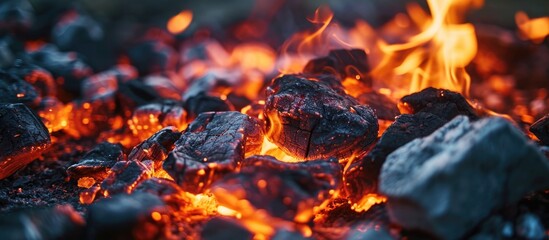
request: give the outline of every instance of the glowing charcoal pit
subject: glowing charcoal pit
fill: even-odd
[[[4,104],[0,103],[0,179],[6,178],[15,172],[40,156],[40,154],[48,148],[51,144],[50,136],[45,126],[33,112],[23,104]]]
[[[286,75],[274,80],[267,90],[267,98],[264,113],[266,121],[267,137],[274,143],[288,154],[301,159],[313,159],[333,156],[339,158],[349,157],[356,152],[362,152],[376,139],[378,132],[378,126],[377,119],[372,109],[367,106],[360,105],[356,100],[349,96],[340,94],[323,82],[305,78],[297,75]]]
[[[199,193],[208,188],[211,182],[235,170],[239,163],[247,156],[259,153],[263,138],[261,127],[259,120],[253,118],[238,112],[201,113],[188,127],[179,140],[175,142],[175,147],[164,163],[163,167],[176,182],[182,186],[184,190],[193,193]]]

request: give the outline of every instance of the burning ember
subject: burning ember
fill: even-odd
[[[471,239],[546,239],[549,235],[549,63],[549,12],[544,15],[514,7],[509,19],[471,17],[470,12],[497,15],[492,3],[479,0],[431,0],[408,3],[387,11],[389,3],[331,2],[330,7],[309,8],[310,3],[258,0],[246,15],[241,1],[214,7],[168,0],[105,4],[82,0],[68,6],[56,1],[10,0],[0,3],[0,187],[0,235],[10,239]]]

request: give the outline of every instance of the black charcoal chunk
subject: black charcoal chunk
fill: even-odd
[[[402,98],[399,107],[402,113],[407,113],[428,112],[436,115],[449,121],[459,115],[464,115],[473,120],[475,120],[479,118],[477,114],[473,108],[461,94],[448,90],[429,87],[419,92],[408,95]]]
[[[137,77],[137,70],[129,65],[118,65],[110,69],[93,75],[83,80],[82,85],[82,98],[86,100],[95,98],[98,96],[107,95],[117,92],[119,83],[127,82]]]
[[[137,68],[140,75],[141,76],[169,71],[175,71],[178,61],[178,57],[176,51],[170,46],[160,41],[151,40],[149,41],[145,41],[137,44],[128,49],[127,54],[133,66]]]
[[[92,149],[84,155],[82,157],[79,162],[71,166],[67,169],[67,173],[71,178],[75,179],[83,177],[89,177],[93,178],[97,181],[100,181],[106,178],[112,166],[117,162],[124,160],[124,154],[121,145],[104,142],[97,145]]]
[[[5,103],[22,103],[32,108],[34,108],[38,106],[41,100],[41,97],[37,90],[29,83],[12,73],[0,70],[0,104]]]
[[[211,112],[217,112],[234,111],[232,104],[218,97],[206,95],[205,93],[201,93],[191,97],[184,102],[184,107],[187,111],[188,115],[187,119],[190,121],[195,119],[200,113]]]
[[[367,155],[352,163],[345,175],[345,189],[348,196],[352,201],[357,201],[365,194],[377,192],[378,179],[382,166],[388,155],[400,147],[417,138],[428,136],[446,123],[446,120],[429,113],[422,112],[415,114],[404,114],[397,117],[395,121],[388,127],[372,150]]]
[[[304,73],[321,74],[330,74],[337,75],[342,79],[349,77],[354,79],[358,79],[371,83],[368,74],[370,70],[368,63],[367,55],[365,51],[361,49],[339,49],[335,50],[331,50],[328,56],[320,58],[314,59],[308,62],[303,71]]]
[[[118,195],[111,198],[102,199],[97,201],[88,208],[88,213],[86,218],[87,226],[87,234],[89,239],[158,239],[163,237],[164,222],[155,220],[152,216],[154,212],[161,214],[166,214],[167,210],[166,206],[159,197],[148,193],[136,193],[131,195]]]
[[[51,142],[50,136],[45,126],[42,122],[29,108],[22,104],[0,104],[0,179],[5,178],[40,156],[40,154],[50,146]]]
[[[155,170],[161,169],[163,161],[167,158],[169,152],[173,150],[175,142],[181,137],[181,133],[175,129],[169,127],[160,130],[149,138],[142,142],[138,145],[134,147],[128,156],[128,160],[138,160],[136,161],[152,160],[154,163]]]
[[[9,213],[3,213],[0,217],[0,235],[4,239],[82,239],[85,232],[85,224],[84,220],[80,214],[74,210],[72,206],[68,205],[59,205],[54,207],[21,210]]]
[[[430,135],[421,139],[416,139],[390,154],[383,166],[380,176],[379,190],[387,199],[387,208],[392,222],[406,229],[420,230],[440,238],[459,239],[493,212],[516,202],[529,192],[546,189],[549,185],[549,163],[536,145],[524,136],[522,132],[505,119],[494,117],[471,122],[465,116],[459,116]]]
[[[147,104],[139,107],[134,111],[128,123],[128,125],[134,135],[139,137],[140,141],[144,140],[163,128],[169,126],[174,128],[174,130],[179,129],[183,129],[187,124],[186,118],[187,114],[179,102],[169,100],[165,100],[160,102]]]
[[[376,139],[378,131],[378,124],[376,116],[371,108],[360,104],[350,96],[338,93],[322,81],[311,80],[297,75],[286,75],[274,80],[267,90],[267,99],[264,113],[266,120],[267,138],[288,154],[303,159],[312,159],[334,157],[341,158],[348,157],[357,152],[361,152]]]
[[[536,121],[534,124],[532,124],[529,130],[545,145],[549,145],[549,114]]]
[[[53,77],[50,72],[43,68],[39,66],[23,60],[17,59],[9,69],[8,72],[29,83],[34,87],[41,97],[52,97],[56,95],[56,86]]]
[[[154,172],[152,162],[148,161],[143,162],[137,161],[118,161],[111,169],[109,175],[105,178],[101,184],[101,188],[104,192],[106,196],[110,196],[123,193],[130,194],[139,183],[151,177]]]
[[[92,75],[93,71],[86,63],[84,63],[78,54],[73,52],[66,52],[68,53],[60,52],[54,45],[46,45],[35,51],[27,53],[28,60],[37,65],[44,68],[50,72],[55,79],[57,84],[62,88],[57,90],[63,90],[62,95],[58,96],[61,100],[67,101],[72,98],[80,96],[81,90],[81,84],[83,79]]]
[[[396,103],[391,100],[390,98],[385,95],[381,94],[376,91],[367,92],[360,94],[357,98],[358,102],[364,105],[368,105],[375,111],[376,115],[379,119],[388,120],[394,120],[396,116],[400,115],[400,113]]]
[[[135,193],[144,192],[159,196],[163,198],[172,196],[176,194],[181,194],[182,192],[181,188],[177,185],[174,181],[162,178],[150,178],[143,181],[135,188]]]
[[[19,34],[23,34],[27,32],[31,26],[34,20],[34,12],[33,7],[29,1],[25,0],[5,0],[0,3],[0,34],[12,33]]]
[[[157,93],[155,89],[148,86],[138,79],[127,81],[126,82],[119,81],[118,86],[118,90],[116,93],[117,100],[117,104],[121,109],[121,110],[126,117],[130,117],[134,109],[138,107],[161,99],[161,96]]]
[[[103,28],[99,22],[89,16],[75,10],[70,10],[61,17],[60,21],[53,27],[51,35],[52,41],[54,43],[63,51],[72,51],[77,52],[85,58],[92,68],[99,71],[104,70],[116,63],[116,51],[113,47],[113,41],[109,41]]]
[[[225,174],[234,171],[237,166],[245,157],[259,153],[262,144],[263,138],[262,132],[259,120],[253,118],[238,112],[201,113],[188,127],[179,140],[175,142],[175,147],[166,160],[163,165],[164,168],[183,189],[192,193],[199,193],[210,185],[211,181],[219,178]]]
[[[200,235],[201,239],[208,240],[221,240],[228,239],[249,240],[253,239],[254,234],[241,225],[241,223],[236,220],[232,218],[224,217],[215,217],[207,221],[202,230]]]
[[[312,173],[306,169],[288,169],[272,168],[261,164],[242,167],[239,173],[230,174],[212,184],[212,191],[220,205],[236,211],[242,214],[242,219],[254,219],[277,229],[278,224],[290,222],[301,224],[308,223],[314,215],[313,208],[329,198],[331,190],[335,190],[338,186],[325,177],[318,177],[319,174]],[[342,170],[340,166],[330,168],[328,174],[335,175]],[[322,161],[315,163],[322,165]],[[297,166],[302,163],[296,163]]]

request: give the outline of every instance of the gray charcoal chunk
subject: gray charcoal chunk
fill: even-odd
[[[267,98],[264,113],[266,121],[267,137],[287,154],[303,159],[313,159],[334,157],[341,158],[350,156],[356,152],[362,151],[376,139],[378,131],[378,124],[376,116],[371,108],[360,104],[350,96],[339,93],[323,81],[310,79],[297,75],[286,75],[274,80],[267,90]]]
[[[459,116],[429,136],[421,139],[417,139],[398,149],[389,155],[381,171],[379,188],[381,193],[388,197],[388,209],[391,221],[407,229],[421,230],[443,239],[458,239],[474,227],[492,212],[506,205],[516,202],[528,192],[549,187],[549,162],[536,146],[508,121],[501,118],[487,118],[471,123],[467,117]]]
[[[6,178],[35,159],[39,157],[42,152],[51,145],[51,140],[47,129],[40,119],[27,107],[24,104],[18,103],[16,104],[0,104],[0,179]]]
[[[179,140],[175,142],[175,148],[169,155],[163,165],[164,168],[184,190],[194,193],[198,193],[208,187],[211,182],[227,173],[232,172],[243,159],[248,156],[259,153],[263,139],[262,129],[259,120],[237,112],[211,112],[200,114],[188,127]]]

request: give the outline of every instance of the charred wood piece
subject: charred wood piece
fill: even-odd
[[[339,94],[324,82],[311,80],[297,75],[286,75],[274,80],[267,90],[267,98],[264,113],[266,121],[267,137],[285,152],[293,156],[303,159],[313,159],[333,157],[342,158],[351,156],[353,153],[362,151],[376,139],[378,130],[378,123],[374,112],[370,107],[361,105],[350,96]]]
[[[154,167],[156,171],[162,168],[162,164],[167,157],[169,153],[173,150],[176,141],[181,137],[181,133],[175,129],[171,127],[166,128],[162,129],[132,149],[128,156],[129,160],[143,161],[148,160],[152,160],[154,163]]]
[[[27,107],[22,104],[19,103],[15,104],[0,104],[0,179],[5,178],[12,174],[19,169],[22,168],[35,159],[39,157],[42,152],[51,145],[51,140],[47,129],[40,119]]]
[[[97,145],[91,150],[82,156],[81,160],[77,163],[71,166],[67,169],[67,173],[71,178],[75,179],[83,177],[91,177],[97,181],[101,181],[106,178],[112,166],[117,162],[124,160],[124,154],[121,145],[105,142]]]
[[[404,114],[409,113],[428,112],[450,121],[455,117],[459,115],[464,115],[468,117],[472,120],[478,119],[479,117],[473,108],[461,94],[448,90],[429,87],[419,92],[408,95],[402,98],[399,107],[400,111]]]
[[[373,193],[377,192],[378,180],[381,169],[388,155],[400,147],[417,138],[428,136],[446,123],[446,120],[432,114],[424,112],[414,114],[405,114],[398,116],[391,126],[388,127],[372,150],[368,154],[357,161],[353,162],[345,174],[345,189],[348,196],[352,201],[357,201],[363,196],[369,193]]]
[[[549,145],[549,114],[536,121],[534,124],[532,124],[529,130],[545,145]]]
[[[238,164],[247,156],[257,154],[260,150],[263,139],[263,136],[259,120],[253,118],[238,112],[222,112],[218,113],[202,113],[190,124],[179,140],[175,142],[175,148],[169,155],[163,166],[164,168],[184,190],[194,193],[199,193],[208,187],[212,181],[219,178],[225,174],[234,171]]]
[[[120,161],[115,164],[111,169],[109,175],[105,178],[101,184],[101,188],[104,192],[104,196],[111,196],[117,194],[123,193],[130,194],[139,183],[149,178],[153,175],[154,171],[151,161],[140,162],[138,161]]]

